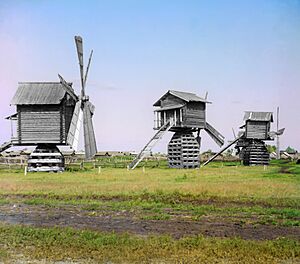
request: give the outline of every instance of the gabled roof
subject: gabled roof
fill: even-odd
[[[160,101],[167,97],[167,96],[171,94],[172,95],[181,99],[187,102],[191,102],[192,101],[197,102],[212,103],[205,99],[200,97],[193,93],[185,92],[170,90],[168,92],[161,97],[158,101],[153,104],[153,106],[160,106]]]
[[[261,112],[245,111],[244,120],[245,121],[249,120],[254,121],[268,121],[273,122],[273,113],[271,112]]]
[[[37,105],[50,104],[60,104],[66,93],[67,92],[62,83],[58,82],[21,82],[18,84],[18,88],[11,102],[12,105],[34,105],[39,104]]]

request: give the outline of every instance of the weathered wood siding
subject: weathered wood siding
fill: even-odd
[[[160,114],[161,126],[170,120],[170,118],[173,118],[176,122],[174,127],[201,128],[205,128],[206,116],[205,109],[206,107],[205,103],[199,102],[191,102],[181,108],[165,110],[161,111]],[[171,103],[170,100],[169,103]]]
[[[205,103],[199,102],[189,102],[183,109],[183,123],[182,125],[186,127],[191,127],[204,128],[205,126],[205,117],[206,119],[205,112]]]
[[[261,121],[247,121],[246,124],[246,138],[261,139],[266,139],[268,138],[268,134],[269,126],[270,126],[269,122]]]
[[[184,104],[185,102],[185,101],[181,99],[170,94],[168,96],[161,101],[161,107],[166,107],[180,104]]]
[[[73,98],[68,95],[66,95],[61,104],[53,105],[17,105],[18,119],[18,138],[19,144],[33,144],[44,143],[65,144],[67,136],[69,130],[74,109],[75,102]]]
[[[20,144],[26,144],[49,143],[57,143],[55,144],[63,143],[64,120],[63,115],[63,109],[62,105],[17,105],[18,117],[18,138]]]

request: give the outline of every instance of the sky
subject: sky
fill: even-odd
[[[285,127],[286,131],[281,138],[281,149],[290,146],[300,150],[300,0],[275,1],[267,0],[220,1],[178,0],[102,0],[94,1],[48,0],[0,0],[0,143],[9,140],[11,135],[10,122],[3,118],[15,112],[15,107],[9,105],[20,81],[58,81],[58,72],[68,81],[72,82],[76,92],[80,90],[78,61],[73,37],[80,34],[83,38],[85,62],[86,64],[90,50],[94,50],[86,91],[96,108],[95,114],[93,118],[97,142],[98,150],[118,150],[139,151],[153,135],[153,103],[169,90],[176,90],[190,92],[203,96],[208,92],[208,99],[214,103],[207,106],[207,121],[226,137],[226,142],[233,138],[232,127],[237,132],[239,126],[243,124],[244,110],[276,112],[276,107],[280,106],[280,127]],[[219,148],[203,130],[201,151],[209,149],[218,150]],[[153,151],[165,152],[172,133],[168,132]],[[274,122],[272,128],[276,129]]]

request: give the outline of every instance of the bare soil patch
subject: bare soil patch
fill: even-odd
[[[140,218],[133,212],[124,210],[120,211],[90,211],[82,209],[80,206],[66,205],[62,207],[49,207],[41,205],[10,204],[0,205],[0,222],[11,224],[19,224],[40,227],[70,227],[78,229],[87,229],[105,232],[127,233],[145,236],[153,234],[165,234],[170,235],[175,238],[180,238],[186,236],[202,235],[212,237],[239,237],[244,239],[259,240],[264,240],[275,239],[279,237],[285,237],[300,240],[300,227],[290,227],[261,224],[248,224],[246,220],[242,223],[237,219],[214,216],[205,216],[196,221],[189,218],[181,217],[173,217],[168,220],[145,220]]]

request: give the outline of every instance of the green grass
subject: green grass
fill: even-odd
[[[198,237],[189,237],[178,240],[175,240],[167,236],[152,236],[147,238],[143,238],[126,234],[119,235],[112,233],[104,233],[82,230],[50,228],[35,228],[20,226],[14,226],[0,225],[0,244],[7,249],[0,251],[0,260],[4,260],[8,258],[9,252],[19,253],[24,259],[54,261],[59,261],[70,259],[84,263],[92,262],[101,263],[105,262],[118,263],[173,263],[175,262],[184,263],[272,263],[295,262],[300,260],[300,246],[299,242],[291,240],[283,239],[268,241],[247,241],[236,238],[232,239],[221,239]],[[12,260],[14,255],[12,253],[9,260]]]
[[[284,227],[297,228],[300,224],[300,165],[291,162],[275,161],[269,166],[244,167],[236,163],[215,162],[198,170],[187,170],[167,169],[164,163],[161,168],[147,166],[144,173],[141,167],[131,172],[124,168],[102,167],[100,175],[97,169],[90,168],[62,173],[29,173],[25,177],[22,170],[0,171],[0,205],[13,204],[26,204],[30,206],[39,206],[58,207],[75,206],[87,211],[89,216],[97,216],[98,212],[126,211],[143,220],[172,220],[177,217],[197,221],[206,216],[232,219],[232,221],[254,225],[278,225]],[[48,229],[20,226],[0,225],[0,261],[4,262],[21,255],[26,260],[44,259],[53,261],[68,260],[87,262],[138,263],[175,263],[286,263],[300,262],[299,242],[285,239],[266,241],[248,241],[236,238],[226,239],[198,237],[189,237],[177,240],[164,236],[139,237],[128,234],[107,234],[84,230],[46,228]]]
[[[89,196],[140,195],[147,193],[158,195],[161,191],[162,195],[175,197],[181,195],[182,196],[214,197],[218,199],[260,200],[272,203],[289,203],[293,200],[299,203],[300,199],[299,191],[300,187],[300,165],[288,164],[288,173],[281,173],[280,169],[287,164],[275,164],[269,167],[265,170],[260,166],[255,167],[233,166],[225,166],[221,168],[219,163],[198,170],[152,169],[146,169],[145,173],[139,168],[133,171],[129,171],[122,169],[103,168],[99,175],[97,169],[93,170],[73,172],[67,172],[60,174],[36,173],[30,173],[25,177],[22,172],[14,173],[0,173],[0,194],[38,194],[68,196],[70,195],[91,197]]]

